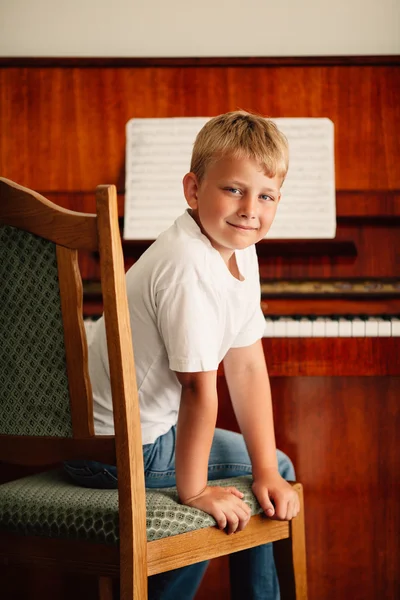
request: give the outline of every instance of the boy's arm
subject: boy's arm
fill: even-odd
[[[181,400],[177,426],[176,453],[176,476],[178,493],[180,498],[183,502],[197,495],[207,487],[208,461],[216,422],[218,401],[217,401],[216,378],[216,371],[196,373],[176,373],[178,379],[182,386]]]
[[[218,407],[216,381],[216,371],[193,373],[176,373],[178,379],[182,386],[182,391],[177,428],[176,451],[176,478],[178,494],[181,502],[200,509],[212,515],[216,520],[221,529],[227,528],[229,534],[244,528],[250,517],[250,509],[242,500],[243,494],[234,488],[211,487],[207,485],[209,456],[215,428]]]
[[[266,514],[279,519],[290,519],[298,513],[299,507],[299,502],[297,494],[287,482],[279,475],[277,461],[271,395],[269,380],[261,339],[250,346],[230,349],[224,359],[224,371],[234,411],[251,459],[254,479],[253,490]]]

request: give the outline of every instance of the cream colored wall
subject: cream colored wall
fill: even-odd
[[[23,0],[0,0],[0,56],[227,56],[377,55],[382,54],[400,54],[400,0],[256,0],[141,0]]]

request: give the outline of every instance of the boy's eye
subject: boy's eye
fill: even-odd
[[[267,201],[273,201],[275,200],[272,196],[264,194],[260,196],[261,199]]]
[[[227,191],[236,195],[240,194],[242,192],[237,188],[226,188]]]

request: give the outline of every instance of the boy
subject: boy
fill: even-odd
[[[189,209],[162,234],[128,272],[126,278],[140,403],[146,488],[176,485],[181,502],[209,513],[228,534],[241,531],[249,522],[250,510],[237,489],[207,486],[208,480],[252,473],[254,492],[267,516],[290,521],[299,511],[299,498],[285,479],[295,479],[289,458],[276,451],[269,382],[261,341],[266,324],[260,306],[260,289],[257,257],[254,244],[264,238],[274,219],[280,198],[280,189],[288,168],[287,141],[270,120],[239,111],[212,118],[202,129],[195,140],[190,170],[183,179],[183,190]],[[279,598],[279,592],[270,545],[231,555],[232,598],[253,599]],[[112,407],[104,324],[102,319],[98,322],[90,350],[90,374],[93,388],[96,434],[113,434]],[[149,579],[149,598],[187,600],[193,597],[206,565],[199,564]],[[233,406],[242,434],[215,429],[218,402],[216,386],[218,365],[222,360]],[[81,481],[72,463],[66,468],[80,484],[115,488],[117,475],[115,467],[87,463],[91,477]]]

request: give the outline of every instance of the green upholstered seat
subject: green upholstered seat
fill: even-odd
[[[113,544],[119,541],[118,494],[117,490],[91,489],[76,486],[62,470],[55,470],[26,477],[0,485],[0,530],[27,535],[86,540],[94,542]],[[147,528],[147,537],[149,541],[179,534],[215,525],[214,519],[209,515],[199,510],[178,503],[176,488],[146,490]],[[210,482],[210,485],[228,486],[233,485],[245,494],[244,500],[250,505],[253,514],[263,512],[251,491],[252,477],[246,476]]]

